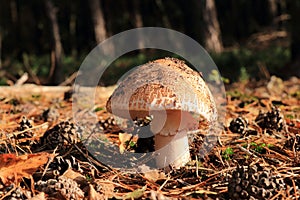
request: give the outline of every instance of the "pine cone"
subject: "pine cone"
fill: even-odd
[[[53,149],[57,146],[64,146],[62,145],[68,146],[80,142],[80,134],[76,125],[67,121],[63,121],[47,131],[41,139],[41,141],[42,145],[46,145],[49,149]]]
[[[268,199],[278,193],[276,191],[286,187],[282,179],[273,175],[271,171],[265,170],[259,170],[260,166],[238,166],[235,171],[232,172],[232,175],[229,181],[228,190],[228,194],[231,200],[235,200],[264,199]]]
[[[18,129],[19,131],[23,131],[29,129],[33,127],[32,122],[25,116],[23,116],[19,124],[19,128]],[[20,134],[18,134],[16,139],[27,138],[29,138],[33,136],[33,132],[29,130]]]
[[[65,176],[62,176],[58,177],[58,180],[54,179],[49,179],[46,181],[41,181],[41,180],[36,183],[36,189],[47,194],[52,197],[59,198],[57,199],[76,200],[80,199],[79,200],[84,198],[84,193],[79,187],[77,183],[73,180],[69,178],[63,177]]]
[[[147,116],[143,118],[137,118],[133,121],[135,125],[135,126],[140,127],[146,126],[150,125],[150,124],[153,119],[153,117],[151,116]]]
[[[298,135],[296,135],[288,139],[285,143],[284,147],[291,150],[300,151],[300,136]]]
[[[50,165],[49,168],[52,170],[57,170],[58,174],[63,174],[66,170],[70,168],[75,170],[78,171],[82,172],[83,170],[81,168],[80,163],[76,160],[74,156],[67,156],[67,158],[65,157],[60,156],[56,156],[53,161]]]
[[[284,128],[285,124],[284,118],[282,114],[281,113],[280,109],[274,106],[273,106],[271,111],[269,111],[266,113],[258,113],[260,114],[256,117],[255,122],[263,129],[280,131]]]
[[[105,119],[101,119],[99,122],[100,128],[102,130],[113,130],[114,128],[117,124],[114,118],[112,117],[108,117],[108,118],[104,120]]]
[[[33,122],[30,120],[25,116],[24,115],[21,119],[21,120],[19,123],[18,132],[15,134],[14,135],[15,142],[21,147],[28,146],[32,149],[36,142],[35,140],[31,140],[34,134],[34,132],[29,129],[33,127]],[[10,147],[13,144],[9,144],[7,145],[6,145],[5,149]],[[27,152],[28,149],[27,148],[23,148],[23,150]],[[0,146],[0,152],[2,148]]]
[[[59,110],[54,107],[51,107],[49,108],[42,113],[42,117],[45,122],[53,122],[57,120],[59,118],[60,114],[58,111]]]
[[[246,119],[242,117],[240,117],[233,119],[230,123],[230,124],[229,128],[231,132],[236,133],[245,134],[247,130],[248,124],[247,120]]]
[[[3,189],[0,193],[0,196],[4,196],[5,195],[9,192],[10,192],[10,194],[3,199],[5,200],[21,200],[26,199],[26,197],[23,192],[22,188],[18,187],[17,187],[11,192],[12,191],[10,190],[14,188],[14,184],[11,184],[11,185],[7,187],[3,187]]]
[[[76,200],[83,199],[84,197],[84,192],[79,188],[77,183],[73,180],[69,178],[63,177],[65,176],[60,176],[58,179],[58,183],[55,184],[55,187],[56,189],[60,194],[62,196],[67,200]]]

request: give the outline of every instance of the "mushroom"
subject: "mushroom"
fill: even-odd
[[[199,73],[188,67],[183,61],[173,58],[166,58],[153,61],[137,67],[131,71],[120,81],[118,86],[108,100],[106,105],[107,111],[119,117],[129,119],[143,118],[147,116],[152,116],[152,120],[150,124],[155,140],[156,164],[158,168],[163,168],[169,165],[178,168],[185,165],[190,159],[188,133],[199,129],[204,130],[208,130],[211,125],[217,118],[217,109],[212,95],[209,89]]]

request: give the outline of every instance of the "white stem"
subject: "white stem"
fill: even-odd
[[[180,167],[185,165],[190,160],[190,156],[188,140],[186,133],[178,133],[177,135],[171,136],[165,136],[157,134],[155,136],[155,149],[158,154],[156,158],[156,164],[158,168],[162,168],[166,167],[170,165],[176,168],[180,168]]]
[[[169,110],[165,111],[151,111],[150,114],[153,115],[153,119],[151,127],[152,132],[155,134],[155,152],[158,154],[156,158],[156,163],[158,168],[163,168],[171,165],[176,168],[183,166],[190,160],[189,145],[187,134],[187,131],[191,130],[195,130],[198,125],[197,119],[196,121],[191,114],[187,112],[183,112],[176,110]]]

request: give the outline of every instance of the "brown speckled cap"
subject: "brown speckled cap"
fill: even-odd
[[[118,86],[109,99],[106,106],[108,112],[112,113],[120,117],[127,118],[143,117],[149,115],[149,111],[170,110],[186,111],[197,115],[208,122],[215,120],[217,116],[216,106],[211,93],[209,89],[199,73],[191,69],[181,60],[173,58],[165,58],[153,61],[137,67],[133,70],[120,81]]]

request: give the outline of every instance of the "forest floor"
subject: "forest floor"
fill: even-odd
[[[132,172],[120,170],[98,160],[87,150],[80,137],[80,127],[74,122],[72,104],[76,100],[70,91],[70,87],[52,87],[29,85],[14,87],[1,87],[0,92],[0,199],[29,199],[33,200],[52,199],[87,199],[91,200],[102,199],[299,199],[300,193],[300,80],[294,77],[284,81],[273,76],[270,81],[247,81],[226,86],[226,119],[216,145],[203,158],[199,158],[197,154],[202,143],[206,141],[204,136],[200,134],[195,137],[193,142],[190,146],[192,161],[180,169],[156,170],[141,172]],[[137,140],[128,133],[120,129],[110,114],[105,111],[105,102],[115,87],[97,88],[95,106],[81,110],[82,116],[91,111],[96,119],[95,126],[88,130],[102,135],[102,140],[116,145],[116,154],[127,152],[134,152]]]

